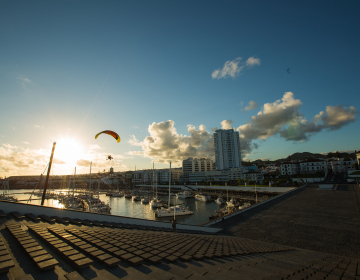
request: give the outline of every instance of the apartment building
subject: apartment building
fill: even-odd
[[[240,141],[239,132],[232,129],[220,129],[215,131],[214,136],[215,158],[216,170],[221,170],[235,168],[241,168],[241,158]]]
[[[195,158],[189,158],[185,160],[183,160],[183,165],[182,163],[183,168],[184,169],[182,169],[184,173],[200,172],[204,172],[209,171],[214,169],[214,164],[213,160],[204,158],[199,158],[201,159]]]

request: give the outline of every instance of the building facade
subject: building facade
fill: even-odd
[[[216,170],[221,170],[235,168],[241,168],[241,158],[240,141],[239,132],[232,129],[220,129],[215,131],[214,136],[215,160],[216,166]]]
[[[189,158],[185,160],[183,160],[183,169],[182,169],[184,173],[200,172],[204,172],[208,171],[213,170],[213,161],[210,159],[203,158],[199,159],[195,158]]]

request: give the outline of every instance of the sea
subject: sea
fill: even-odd
[[[152,220],[157,220],[170,223],[173,217],[165,217],[159,218],[155,216],[155,210],[148,204],[142,204],[140,201],[136,202],[131,199],[127,199],[124,197],[116,197],[108,196],[104,193],[100,193],[99,198],[102,201],[111,206],[111,215]],[[189,208],[190,211],[194,212],[194,215],[176,216],[177,224],[201,225],[209,221],[209,217],[215,214],[217,209],[218,210],[225,205],[219,205],[214,201],[207,202],[195,200],[195,198],[180,199],[175,196],[171,196],[170,199],[171,205],[177,205],[182,204]],[[32,191],[28,189],[21,189],[19,190],[12,190],[10,194],[16,198],[22,203],[25,203],[37,205],[41,205],[41,197],[32,195],[31,201],[29,201],[30,195]],[[58,200],[52,199],[47,199],[43,202],[45,206],[64,208],[64,207]],[[168,195],[160,196],[158,198],[168,202]],[[65,193],[69,190],[60,190],[61,192]]]

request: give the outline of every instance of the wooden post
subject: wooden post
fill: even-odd
[[[49,164],[47,175],[46,179],[43,193],[42,197],[41,206],[43,206],[45,198],[48,182],[50,172],[53,158],[54,150],[55,150],[56,142],[54,142],[53,145],[52,151]]]

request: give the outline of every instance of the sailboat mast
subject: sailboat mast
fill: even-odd
[[[169,177],[169,199],[168,206],[170,209],[170,197],[171,183],[171,162],[170,162]]]
[[[227,189],[227,202],[228,200],[228,187]],[[227,187],[227,183],[225,183],[226,188]]]
[[[46,193],[47,185],[48,185],[48,181],[50,173],[52,163],[54,151],[55,150],[56,142],[54,142],[53,145],[52,151],[49,164],[47,175],[46,179],[43,193],[42,197],[41,206],[45,205],[44,204],[45,197]]]
[[[92,184],[91,179],[91,172],[92,162],[90,162],[90,179],[89,194],[89,212],[91,212],[91,197],[92,199],[91,192],[91,186],[92,188],[91,182]]]
[[[75,181],[76,171],[76,166],[75,168],[74,174],[74,178],[73,191],[73,201],[74,199],[75,185]]]
[[[152,180],[152,184],[153,198],[154,196],[154,161],[153,164],[153,173]]]

